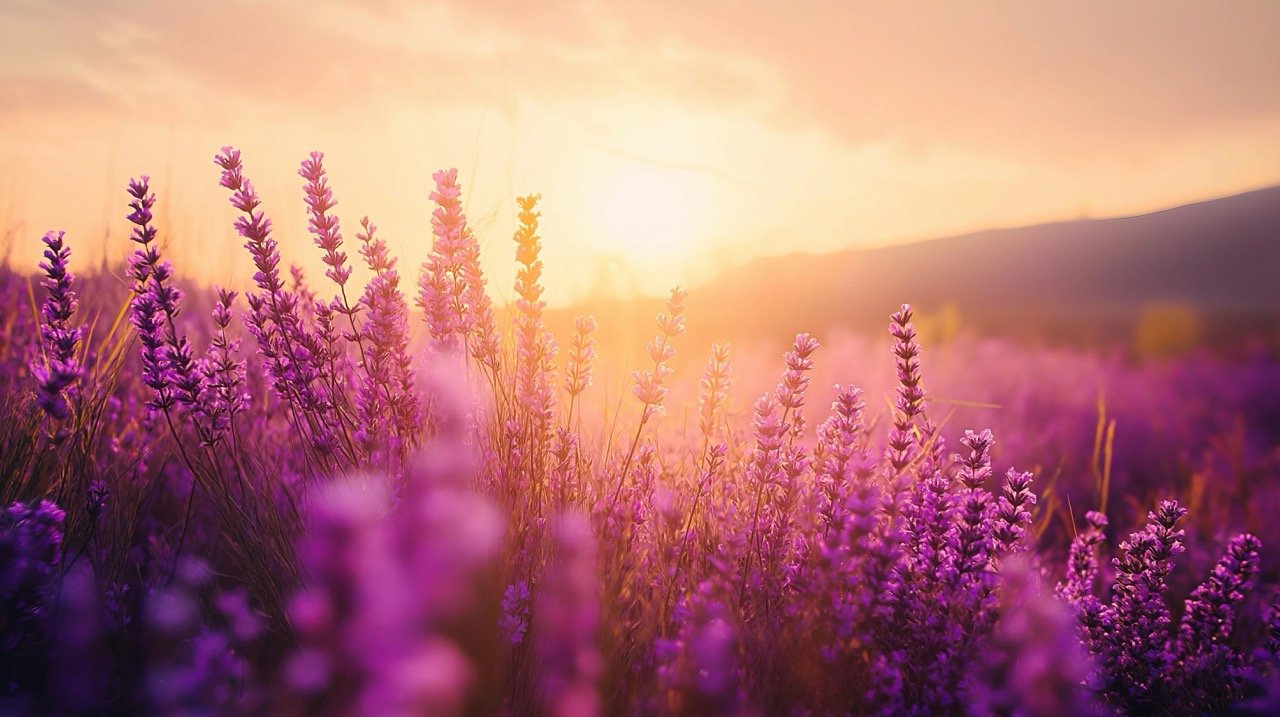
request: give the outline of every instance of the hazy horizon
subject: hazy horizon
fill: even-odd
[[[545,4],[410,2],[237,3],[240,22],[224,23],[225,7],[0,1],[0,233],[14,231],[15,256],[38,256],[41,231],[66,228],[82,262],[97,262],[105,228],[112,255],[127,254],[123,185],[131,175],[150,174],[160,195],[158,215],[179,272],[205,282],[241,283],[252,275],[211,157],[225,143],[241,148],[286,256],[316,278],[323,267],[306,231],[298,164],[312,148],[324,151],[348,240],[365,213],[378,224],[412,279],[429,248],[430,172],[456,166],[495,292],[510,293],[516,195],[541,192],[548,299],[555,306],[597,294],[657,294],[673,284],[694,284],[757,257],[798,252],[816,253],[1052,221],[1131,215],[1280,184],[1280,47],[1267,36],[1280,22],[1280,6],[1258,2],[1216,9],[1211,19],[1193,3],[1078,3],[1056,8],[1009,3],[905,9],[834,4],[566,2]]]

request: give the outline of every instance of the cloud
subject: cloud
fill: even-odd
[[[819,130],[852,143],[892,140],[907,148],[945,144],[973,151],[1067,159],[1110,151],[1134,152],[1280,116],[1280,45],[1269,35],[1280,23],[1280,3],[1240,2],[1208,10],[1200,3],[1158,1],[1045,3],[1002,2],[840,3],[812,0],[784,3],[667,0],[425,3],[398,0],[248,3],[109,2],[21,3],[9,8],[9,36],[39,28],[48,52],[33,52],[0,75],[6,97],[43,106],[140,98],[185,99],[193,113],[217,97],[286,104],[300,112],[348,116],[373,103],[478,107],[516,94],[549,104],[642,95],[751,114],[787,128]]]
[[[1131,147],[1140,150],[1280,115],[1280,43],[1273,42],[1273,28],[1280,26],[1280,3],[1254,1],[1217,6],[1160,0],[1049,3],[991,2],[836,3],[808,0],[785,4],[714,1],[705,3],[626,3],[618,13],[637,44],[675,36],[708,52],[740,55],[774,70],[786,92],[772,109],[776,121],[817,127],[852,141],[889,138],[924,146],[941,143],[995,152],[1051,154],[1059,157]]]
[[[672,41],[639,48],[616,42],[605,17],[594,19],[570,11],[568,23],[543,22],[540,15],[520,15],[486,7],[410,3],[298,2],[292,0],[265,4],[88,3],[69,12],[55,4],[23,3],[9,9],[10,30],[0,30],[0,40],[26,26],[45,36],[43,52],[29,46],[0,72],[0,86],[31,86],[54,76],[42,94],[51,99],[60,92],[79,102],[96,102],[105,110],[119,110],[110,100],[133,99],[135,106],[152,101],[185,101],[197,116],[221,98],[287,105],[301,112],[356,114],[371,103],[423,105],[473,105],[491,102],[499,95],[517,93],[543,101],[598,99],[639,91],[708,103],[729,102],[756,86],[739,65]],[[92,68],[97,92],[81,96],[70,78],[85,74],[84,68]]]
[[[276,207],[297,198],[296,162],[312,148],[326,149],[346,206],[375,214],[393,237],[421,231],[426,168],[459,166],[478,216],[505,217],[513,194],[534,189],[547,193],[548,265],[574,266],[580,257],[609,248],[602,222],[589,211],[601,188],[634,171],[657,171],[710,186],[695,255],[724,245],[738,258],[1062,217],[1082,211],[1133,212],[1276,181],[1272,150],[1280,138],[1280,46],[1269,35],[1280,23],[1280,3],[1239,1],[1213,10],[1174,0],[1049,3],[920,0],[911,3],[715,0],[546,0],[542,2],[366,0],[182,3],[153,0],[0,0],[0,150],[7,172],[31,187],[24,210],[33,221],[58,222],[77,214],[82,231],[100,222],[124,172],[172,168],[173,202],[198,218],[187,220],[219,237],[224,196],[208,182],[210,152],[229,142],[247,151],[255,178]],[[298,214],[280,213],[280,229],[307,246]],[[110,187],[85,198],[106,165]],[[683,277],[653,273],[658,287]]]

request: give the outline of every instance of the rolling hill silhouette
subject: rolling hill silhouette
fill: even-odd
[[[757,259],[694,288],[687,304],[692,345],[711,340],[783,341],[802,330],[823,334],[837,329],[883,331],[889,312],[908,301],[922,311],[957,310],[965,326],[982,332],[1063,342],[1090,341],[1128,337],[1141,316],[1153,307],[1174,306],[1194,311],[1208,328],[1203,338],[1237,337],[1245,333],[1274,335],[1280,313],[1280,185],[1137,216],[1068,221],[979,232],[891,246],[851,249],[818,255],[798,254]],[[621,302],[603,311],[601,340],[609,340],[609,326],[635,333],[661,304],[651,299]],[[568,317],[587,309],[572,307],[553,312],[558,335],[566,335]]]

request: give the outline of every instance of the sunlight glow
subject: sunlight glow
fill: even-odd
[[[605,236],[602,240],[624,252],[629,260],[639,263],[647,263],[657,259],[668,259],[682,251],[692,239],[691,220],[690,188],[683,183],[677,173],[645,169],[622,174],[608,191],[607,198],[601,207]]]

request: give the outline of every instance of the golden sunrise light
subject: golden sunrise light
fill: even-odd
[[[680,252],[690,241],[694,241],[692,214],[698,210],[688,186],[683,185],[672,174],[648,170],[622,172],[604,184],[608,189],[606,200],[599,205],[604,216],[606,231],[600,234],[600,242],[606,246],[616,242],[631,261],[642,262],[646,256],[669,257]]]
[[[0,0],[0,716],[593,717],[1280,715],[1280,310],[1280,0]]]
[[[433,2],[236,2],[226,6],[160,3],[126,4],[6,0],[0,7],[0,186],[6,189],[0,219],[26,254],[49,225],[92,238],[114,257],[125,247],[114,194],[122,179],[146,169],[168,192],[163,208],[179,250],[207,260],[181,270],[207,281],[244,282],[249,271],[215,187],[210,156],[225,143],[242,148],[284,242],[311,275],[323,268],[304,236],[296,166],[313,148],[326,151],[345,224],[368,213],[413,266],[428,252],[429,174],[438,167],[457,167],[482,242],[502,247],[514,225],[513,195],[543,192],[548,299],[558,305],[600,291],[656,295],[675,283],[695,284],[755,257],[893,243],[991,227],[1142,212],[1280,182],[1280,99],[1277,46],[1260,35],[1279,21],[1274,3],[1232,3],[1207,24],[1195,4],[1158,2],[1045,4],[993,3],[984,10],[946,2],[907,6],[824,2],[771,7],[767,3]],[[496,250],[486,257],[487,271],[505,280],[514,269]]]

